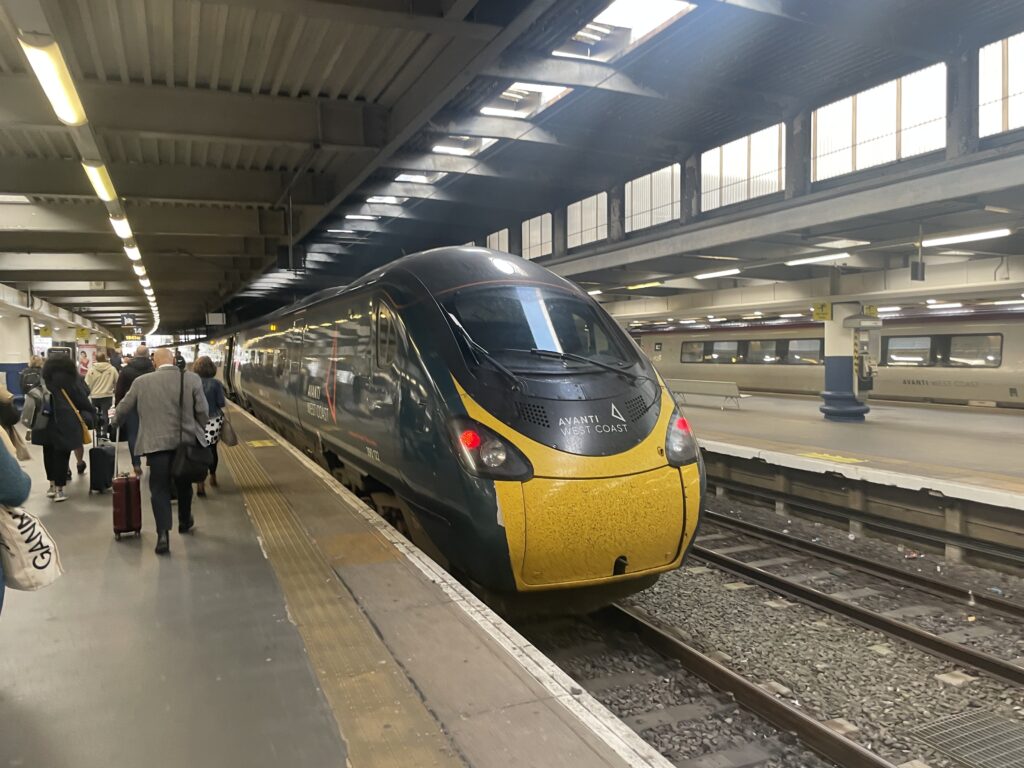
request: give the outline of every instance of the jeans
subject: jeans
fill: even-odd
[[[64,487],[67,481],[70,456],[70,451],[57,449],[51,446],[43,445],[43,451],[44,465],[47,479],[52,483],[58,487]]]
[[[216,473],[218,467],[219,459],[217,449],[217,443],[213,443],[210,447],[212,452],[213,460],[210,470],[211,475]]]
[[[96,426],[97,430],[102,431],[109,423],[109,418],[108,413],[113,401],[113,396],[107,397],[92,398],[92,401],[97,410],[97,421]]]
[[[133,467],[140,469],[142,465],[141,457],[136,453],[135,448],[139,430],[139,420],[136,412],[132,411],[127,417],[121,426],[126,430],[129,450],[132,460]]]
[[[188,527],[192,520],[191,508],[192,496],[191,482],[173,479],[171,475],[171,468],[175,450],[152,453],[147,455],[150,474],[151,503],[158,531],[170,531],[173,522],[171,508],[171,489],[173,485],[177,495],[179,527]]]

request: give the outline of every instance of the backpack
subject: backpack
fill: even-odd
[[[41,370],[36,368],[27,368],[24,371],[21,383],[23,394],[27,395],[29,391],[42,385]]]
[[[45,385],[40,382],[39,386],[35,387],[26,393],[21,419],[21,424],[31,430],[38,429],[45,429],[50,415],[46,412],[46,406],[49,400],[50,394]]]

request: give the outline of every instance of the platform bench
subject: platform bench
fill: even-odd
[[[736,382],[724,381],[690,380],[682,379],[665,379],[666,383],[672,392],[680,396],[685,404],[685,395],[693,395],[716,396],[722,398],[722,411],[727,403],[733,402],[739,410],[741,398],[751,397],[750,395],[740,393]]]

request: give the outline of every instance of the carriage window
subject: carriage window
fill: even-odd
[[[955,335],[950,337],[950,347],[947,365],[953,367],[999,367],[1001,363],[1002,336],[998,334],[985,335],[979,334],[970,335]]]
[[[748,352],[746,362],[754,364],[769,364],[778,362],[779,358],[777,348],[779,343],[775,340],[753,340],[748,343]]]
[[[705,357],[705,361],[712,363],[734,363],[739,362],[739,341],[713,341],[711,353]]]
[[[886,341],[885,364],[890,366],[911,367],[931,366],[932,344],[932,337],[928,336],[920,337],[888,337]]]
[[[795,365],[817,365],[822,363],[822,339],[797,339],[788,341],[788,349],[785,358],[785,363]]]
[[[391,366],[396,356],[397,336],[393,314],[389,307],[383,303],[378,303],[377,330],[377,363],[379,368],[386,368]]]
[[[704,361],[704,341],[689,341],[682,343],[680,362],[687,363],[699,363]]]

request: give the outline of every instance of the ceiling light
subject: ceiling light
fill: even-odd
[[[327,229],[326,232],[334,234],[356,234],[356,230],[346,229]]]
[[[474,154],[473,150],[463,147],[438,144],[432,147],[432,151],[436,153],[444,154],[467,157]]]
[[[681,319],[677,321],[675,321],[679,324],[693,324],[697,322],[697,320],[693,319]]]
[[[346,214],[344,218],[349,220],[370,221],[375,221],[378,217],[373,215],[359,214]]]
[[[110,216],[110,222],[117,236],[124,240],[132,239],[133,235],[130,225],[127,218],[118,216]]]
[[[927,239],[922,241],[922,247],[932,247],[962,243],[1004,237],[1012,234],[1012,230],[1008,228],[1002,228],[998,229],[943,237]]]
[[[662,281],[654,281],[625,286],[627,290],[637,290],[647,288],[657,287],[662,285]]]
[[[870,241],[865,241],[853,239],[838,239],[819,243],[817,245],[823,248],[844,249],[870,245]]]
[[[367,204],[387,204],[398,205],[403,203],[408,199],[389,195],[374,195],[366,199]]]
[[[1013,210],[1000,206],[986,205],[984,208],[985,211],[1000,214],[1011,214],[1015,212]]]
[[[996,305],[1019,305],[1024,304],[1024,298],[1020,299],[1002,300],[991,302],[991,304]]]
[[[723,322],[729,319],[725,317],[713,317],[708,319],[709,322]]]
[[[106,167],[101,163],[96,164],[83,162],[82,165],[99,199],[105,202],[110,202],[116,199],[116,193]]]
[[[26,204],[32,202],[27,196],[18,194],[0,194],[0,204]]]
[[[710,272],[695,275],[695,280],[713,279],[711,278],[725,277],[740,274],[741,270],[737,268]]]
[[[938,299],[931,298],[930,299],[926,299],[926,304],[931,305],[939,303]]]
[[[520,119],[525,119],[527,115],[516,110],[512,109],[485,106],[480,109],[480,113],[486,116],[505,117]]]
[[[144,292],[147,296],[152,297],[153,297],[154,293],[153,289],[151,287],[149,288],[144,288]]]
[[[756,320],[761,319],[761,315],[759,314],[754,315],[741,316],[743,320]]]
[[[134,271],[137,276],[141,277],[146,275],[146,269],[144,265],[140,264],[133,264],[132,267]]]
[[[780,318],[790,319],[795,318],[802,318],[804,314],[800,313],[784,313],[779,315]]]
[[[928,309],[934,310],[941,309],[954,309],[961,308],[963,305],[959,302],[953,302],[949,303],[933,303],[928,306]]]
[[[974,255],[974,251],[958,250],[946,250],[940,252],[939,255],[948,256],[970,256]]]
[[[809,257],[792,260],[784,262],[786,266],[794,266],[832,261],[847,258],[851,255],[845,252],[834,254],[827,254]]]
[[[601,295],[602,294],[602,290],[596,289],[594,290],[588,291],[588,295],[593,296]]]
[[[151,287],[151,280],[147,277],[140,277],[139,281],[140,285],[141,285],[145,288]]]
[[[902,308],[899,306],[886,306],[884,307],[878,307],[877,310],[879,312],[899,312]]]
[[[29,42],[26,36],[19,37],[19,41],[28,61],[52,107],[59,120],[67,126],[80,126],[86,122],[85,112],[72,80],[71,75],[57,43],[48,37],[32,35],[29,39],[40,38],[38,43]]]
[[[401,173],[394,179],[398,182],[404,182],[426,184],[432,183],[429,177],[424,174],[412,173]]]
[[[124,244],[124,250],[126,254],[131,261],[137,261],[141,260],[141,254],[137,245],[133,244]]]

